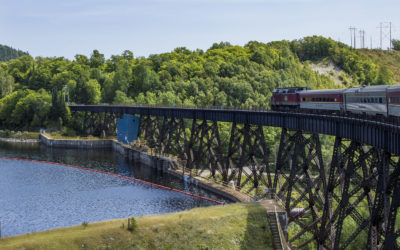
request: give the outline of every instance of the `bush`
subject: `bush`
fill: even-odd
[[[137,225],[138,227],[136,219],[134,217],[130,217],[129,219],[128,217],[128,225],[127,229],[132,232],[136,230],[135,229],[137,228]]]
[[[63,127],[62,132],[62,136],[75,137],[77,136],[76,132],[71,128],[67,127]]]
[[[400,40],[398,40],[392,39],[392,41],[393,49],[397,51],[400,51]]]

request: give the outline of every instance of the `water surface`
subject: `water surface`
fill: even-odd
[[[214,203],[175,192],[158,188],[110,175],[47,163],[5,159],[0,159],[0,219],[2,226],[2,236],[9,236],[90,222],[133,216],[174,212],[201,206],[216,205]],[[167,175],[162,176],[157,170],[144,166],[135,165],[117,153],[105,150],[71,150],[53,149],[36,145],[27,145],[4,143],[0,143],[0,156],[42,160],[80,166],[110,172],[141,179],[221,200],[221,198]]]

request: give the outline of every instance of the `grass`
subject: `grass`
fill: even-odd
[[[194,209],[177,213],[161,215],[136,217],[137,227],[133,232],[127,230],[127,219],[120,219],[66,228],[0,239],[0,249],[120,249],[273,249],[271,232],[267,223],[267,217],[264,208],[257,203],[238,203],[229,205]]]
[[[0,138],[4,138],[19,139],[39,139],[39,132],[30,132],[26,131],[20,132],[21,131],[16,132],[7,130],[0,130]]]
[[[113,136],[109,137],[102,138],[90,136],[86,137],[76,136],[65,136],[63,135],[59,132],[52,132],[48,133],[44,133],[47,137],[51,139],[64,140],[107,140],[116,139]]]

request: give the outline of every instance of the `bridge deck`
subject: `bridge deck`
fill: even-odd
[[[69,105],[71,111],[98,112],[144,115],[159,116],[212,121],[229,122],[240,124],[248,124],[287,128],[293,130],[300,130],[315,133],[331,135],[349,139],[380,148],[396,155],[400,155],[400,127],[392,124],[375,121],[343,116],[300,113],[290,112],[266,111],[216,109],[206,108],[202,109],[190,108],[160,107],[135,106],[115,105]]]

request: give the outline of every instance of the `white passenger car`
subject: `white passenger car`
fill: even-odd
[[[374,115],[378,115],[387,116],[387,106],[386,93],[389,86],[387,85],[376,86],[364,87],[364,86],[349,88],[344,91],[344,100],[346,112],[358,114]]]

